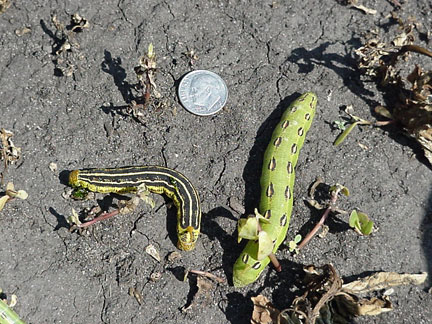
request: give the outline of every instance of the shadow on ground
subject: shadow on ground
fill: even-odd
[[[425,256],[428,269],[428,287],[432,286],[432,277],[431,279],[432,271],[432,191],[429,195],[429,199],[428,204],[422,224],[423,234],[423,240],[422,245]]]

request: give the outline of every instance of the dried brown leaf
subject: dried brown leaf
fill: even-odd
[[[178,251],[174,251],[170,253],[169,253],[167,257],[168,262],[172,263],[177,260],[180,259],[181,259],[181,255]]]
[[[0,0],[0,14],[4,13],[10,6],[11,4],[10,0]]]
[[[317,201],[313,199],[308,199],[310,200],[306,200],[311,207],[313,207],[318,210],[322,210],[323,209],[327,207],[321,204]]]
[[[10,197],[6,195],[1,197],[0,198],[0,212],[3,209],[6,203],[10,198]]]
[[[386,107],[379,105],[377,106],[376,106],[374,110],[375,112],[376,113],[386,118],[391,119],[393,118],[391,113],[390,112]]]
[[[20,37],[21,37],[26,34],[31,32],[32,31],[31,28],[27,27],[23,27],[15,30],[15,34]]]
[[[354,4],[351,6],[353,7],[361,11],[362,11],[366,14],[374,15],[378,12],[374,9],[368,8],[362,5],[358,5]]]
[[[197,279],[197,289],[195,294],[194,294],[190,303],[182,307],[180,311],[185,312],[189,310],[193,307],[198,304],[206,303],[210,298],[210,291],[212,291],[214,287],[212,282],[208,280],[204,277],[198,276]]]
[[[12,164],[14,163],[20,158],[21,154],[21,150],[20,148],[15,146],[11,138],[13,137],[13,133],[9,131],[2,128],[1,130],[0,128],[0,138],[1,144],[0,149],[1,147],[0,156],[0,160],[4,160],[6,165],[7,164]]]
[[[259,295],[255,297],[251,297],[254,307],[251,320],[251,324],[266,324],[277,323],[277,319],[280,313],[280,311],[276,309],[266,297],[262,295]]]
[[[197,282],[198,292],[201,293],[207,293],[213,289],[213,283],[209,280],[208,280],[204,277],[198,276],[197,278]]]
[[[143,303],[143,299],[144,299],[142,294],[136,288],[132,287],[130,287],[129,290],[129,295],[135,298],[140,305]]]
[[[359,280],[354,281],[343,285],[342,288],[343,291],[352,294],[365,293],[378,290],[385,289],[395,286],[404,285],[417,285],[421,284],[425,281],[427,277],[427,273],[415,274],[401,274],[394,272],[380,272],[372,275]]]
[[[145,250],[147,254],[148,254],[152,257],[159,262],[161,262],[161,258],[159,253],[156,248],[153,244],[149,244],[146,248]]]
[[[359,299],[357,296],[348,294],[341,294],[337,295],[333,301],[337,306],[335,309],[343,310],[343,314],[338,314],[346,319],[348,319],[358,316],[370,315],[369,316],[382,314],[381,313],[390,311],[393,309],[390,301],[387,296],[380,298],[374,297],[369,299],[367,298]]]

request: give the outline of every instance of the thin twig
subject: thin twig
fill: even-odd
[[[327,208],[322,216],[320,220],[315,226],[306,236],[303,240],[297,247],[298,251],[299,250],[305,246],[312,238],[318,231],[325,222],[329,215],[331,211],[333,211],[335,205],[339,195],[340,190],[338,187],[337,189],[331,192],[331,200],[328,207]]]
[[[226,283],[226,279],[219,277],[211,273],[199,270],[189,270],[189,273],[192,273],[197,275],[204,276],[211,279],[215,280],[218,282],[223,284]]]
[[[377,121],[372,125],[377,126],[378,126],[378,127],[390,125],[396,123],[396,120],[389,120],[387,121]]]
[[[151,83],[150,79],[149,70],[147,70],[146,73],[145,91],[144,96],[143,109],[146,109],[150,101],[151,93]]]
[[[92,225],[97,222],[107,219],[116,215],[119,213],[119,210],[117,209],[109,213],[105,213],[95,218],[94,219],[81,224],[78,224],[77,227],[81,228],[85,228]]]
[[[393,54],[390,61],[389,66],[394,66],[397,61],[398,57],[402,55],[407,52],[413,52],[424,55],[430,57],[432,57],[432,52],[420,46],[410,44],[412,45],[405,45],[400,48],[398,52],[393,53]]]
[[[399,2],[398,0],[390,0],[391,3],[396,7],[402,8],[402,6]]]

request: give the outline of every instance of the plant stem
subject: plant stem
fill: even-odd
[[[223,278],[217,276],[211,273],[199,270],[189,270],[189,273],[193,273],[194,274],[203,276],[207,277],[211,279],[213,279],[220,283],[226,283],[226,280]]]
[[[331,211],[333,211],[335,205],[339,195],[340,190],[339,188],[334,191],[331,192],[331,200],[328,207],[327,208],[322,216],[320,220],[315,226],[306,236],[303,240],[297,247],[299,250],[305,246],[312,238],[318,231],[325,222],[329,215]]]
[[[380,126],[378,127],[385,126],[396,123],[396,121],[394,120],[390,120],[388,121],[376,121],[374,124],[374,126]]]
[[[277,272],[281,272],[282,268],[279,262],[276,257],[273,253],[270,253],[269,256],[270,259]]]
[[[149,73],[150,73],[147,69],[146,74],[145,88],[144,97],[143,108],[146,109],[150,101],[151,93],[151,85]]]
[[[117,209],[109,213],[105,213],[87,222],[80,224],[77,225],[77,227],[81,228],[85,228],[92,225],[97,222],[107,219],[116,215],[119,213],[119,210]]]

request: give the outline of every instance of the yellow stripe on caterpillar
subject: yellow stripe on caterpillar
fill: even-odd
[[[107,193],[129,193],[136,192],[138,187],[144,184],[151,193],[164,194],[172,199],[177,209],[177,222],[178,248],[186,251],[194,249],[197,240],[200,232],[201,214],[201,208],[198,193],[190,181],[183,175],[179,172],[169,168],[158,166],[138,166],[134,167],[111,168],[101,169],[83,169],[70,172],[69,179],[69,184],[75,188],[83,188],[94,192]]]

